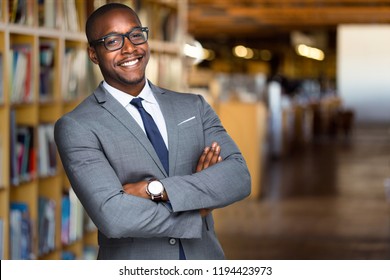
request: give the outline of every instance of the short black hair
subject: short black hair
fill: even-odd
[[[139,18],[137,14],[133,9],[126,5],[121,3],[109,3],[100,7],[91,13],[88,18],[86,22],[85,31],[87,37],[88,43],[97,38],[91,38],[92,36],[94,25],[98,18],[111,11],[117,9],[123,9],[127,10],[135,16],[139,22],[140,22]]]

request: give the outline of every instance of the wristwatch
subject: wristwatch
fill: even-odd
[[[146,192],[151,198],[151,200],[156,201],[161,201],[163,198],[165,189],[162,183],[159,181],[155,179],[151,179],[153,180],[150,180],[146,188]]]

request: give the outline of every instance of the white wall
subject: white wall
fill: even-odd
[[[390,122],[390,25],[342,25],[338,28],[337,37],[337,83],[338,91],[346,107],[354,109],[357,122]]]

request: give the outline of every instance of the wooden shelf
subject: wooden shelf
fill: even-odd
[[[0,65],[2,69],[0,99],[0,216],[2,223],[2,254],[1,259],[13,259],[10,233],[12,220],[10,207],[12,203],[21,202],[27,205],[31,224],[32,251],[29,258],[36,259],[62,259],[68,251],[76,259],[91,258],[91,254],[84,256],[85,248],[97,247],[97,229],[83,229],[83,235],[65,245],[61,237],[62,226],[63,196],[71,191],[71,187],[62,168],[58,154],[54,154],[57,165],[56,169],[44,174],[43,170],[42,155],[45,146],[40,145],[43,137],[40,133],[42,126],[51,126],[64,114],[76,107],[100,82],[101,76],[90,75],[90,67],[98,67],[89,62],[87,55],[87,41],[83,31],[87,16],[96,1],[90,0],[55,0],[59,5],[55,19],[65,19],[69,13],[75,13],[79,25],[73,30],[64,22],[57,28],[39,25],[39,16],[38,1],[27,1],[32,13],[26,16],[31,25],[9,22],[12,11],[9,7],[11,0],[1,1],[0,28]],[[16,129],[23,126],[29,128],[32,150],[28,152],[29,161],[25,163],[26,170],[34,169],[35,173],[29,180],[13,185],[10,174],[13,169],[10,159],[15,157],[15,151],[25,146],[16,143],[20,140],[12,137]],[[175,29],[175,41],[158,40],[163,35],[154,33],[149,42],[154,60],[164,59],[168,56],[180,66],[182,62],[182,45],[185,29],[181,27],[186,24],[178,24]],[[54,229],[53,248],[42,251],[40,247],[43,240],[39,231],[40,207],[40,198],[49,199],[54,205]],[[148,22],[154,21],[155,13],[159,13],[159,9],[169,9],[178,20],[182,20],[186,1],[170,0],[154,0],[152,1],[143,1],[140,8],[147,12],[144,15]],[[17,80],[13,81],[13,69],[17,67],[19,62],[27,69],[23,85]],[[90,76],[75,75],[78,86],[74,88],[69,87],[69,72],[84,67],[83,72]],[[168,83],[172,77],[161,76],[158,68],[153,82],[160,85],[170,86]],[[14,97],[16,89],[21,88],[21,93],[25,96],[29,87],[31,88],[31,97],[28,101]],[[178,83],[173,84],[176,88],[182,85],[180,74],[173,73]],[[27,54],[20,50],[16,51],[16,45],[22,45],[28,50]],[[70,5],[74,4],[75,10],[66,10],[64,4]],[[41,56],[49,60],[52,56],[52,61],[40,61]],[[73,63],[80,63],[77,67],[71,68]],[[21,78],[21,72],[17,72],[17,78]],[[40,77],[47,71],[49,76]],[[41,87],[48,85],[45,90]]]

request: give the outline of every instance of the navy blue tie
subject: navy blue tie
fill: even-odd
[[[142,98],[133,98],[130,103],[137,108],[141,116],[147,136],[152,144],[157,154],[160,159],[167,174],[169,173],[169,164],[168,151],[164,141],[158,128],[156,124],[151,116],[144,108],[142,104]]]
[[[137,108],[141,116],[147,136],[152,144],[163,165],[168,175],[169,174],[169,170],[168,151],[166,147],[165,143],[157,126],[150,114],[145,110],[142,104],[142,98],[133,98],[130,104]],[[184,260],[186,259],[182,245],[179,239],[179,259]]]

